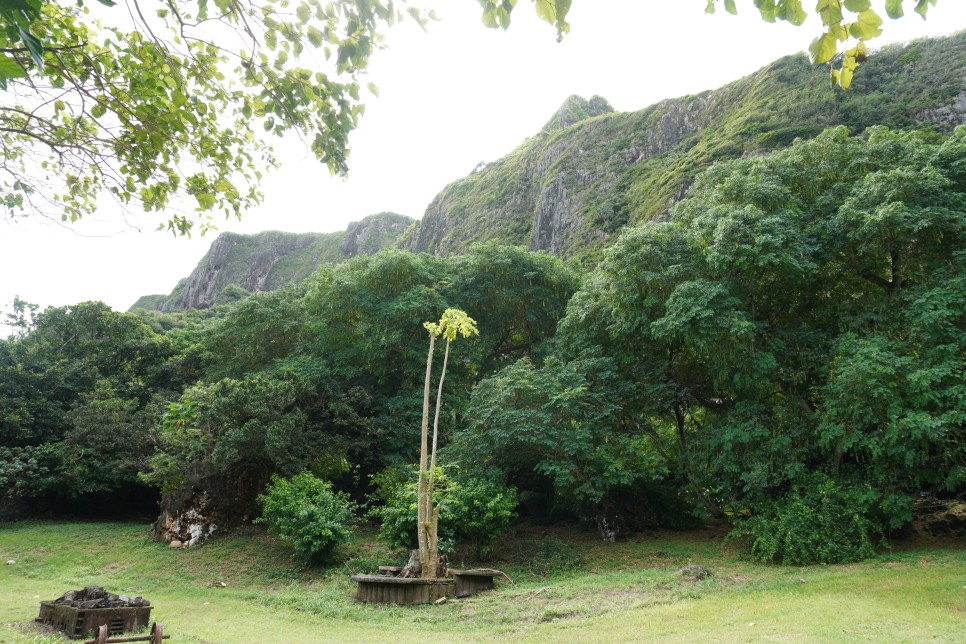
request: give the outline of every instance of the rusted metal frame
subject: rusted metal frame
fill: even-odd
[[[85,644],[110,644],[130,642],[148,642],[151,644],[160,644],[164,640],[172,637],[163,633],[163,628],[162,624],[154,621],[149,634],[141,636],[117,637],[109,638],[109,625],[105,624],[100,626],[96,639],[86,641]]]

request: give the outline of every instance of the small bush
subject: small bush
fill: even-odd
[[[255,522],[267,524],[270,531],[292,544],[297,553],[313,563],[320,563],[327,560],[336,546],[348,540],[351,535],[355,506],[345,495],[333,492],[331,484],[304,471],[289,480],[274,475],[264,495],[258,497],[263,509],[262,517]]]
[[[452,552],[457,543],[472,543],[478,557],[487,558],[493,540],[506,530],[515,514],[516,490],[493,480],[464,477],[452,480],[441,471],[436,477],[435,501],[441,505],[438,533],[441,552]],[[409,549],[417,547],[417,518],[416,514],[417,486],[413,479],[415,475],[407,477],[398,473],[379,476],[375,481],[380,488],[378,495],[385,503],[370,514],[381,521],[380,537],[392,547]]]
[[[879,527],[870,517],[872,507],[877,497],[874,491],[854,486],[846,486],[823,474],[814,474],[806,477],[786,495],[758,509],[755,515],[738,521],[728,540],[742,540],[748,547],[753,558],[765,562],[776,562],[788,565],[847,563],[874,557],[873,537],[882,533]]]
[[[445,513],[447,522],[452,522],[456,538],[461,542],[465,541],[473,544],[477,557],[484,559],[489,557],[491,551],[490,544],[506,530],[514,517],[517,500],[516,490],[493,480],[466,478],[456,484],[455,489],[444,499],[441,516]]]

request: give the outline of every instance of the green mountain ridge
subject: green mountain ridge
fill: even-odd
[[[848,92],[830,89],[827,67],[812,65],[804,55],[786,57],[721,88],[690,96],[665,100],[637,112],[615,113],[603,98],[570,97],[545,127],[501,160],[480,167],[466,177],[449,185],[435,197],[422,218],[399,243],[406,250],[444,255],[457,254],[474,242],[494,239],[592,263],[623,227],[639,221],[664,218],[673,204],[682,198],[696,175],[718,160],[765,153],[787,146],[797,137],[809,138],[829,127],[844,125],[857,133],[875,124],[899,128],[929,125],[944,133],[966,121],[966,32],[954,36],[886,47],[865,61]]]
[[[682,199],[697,175],[717,161],[768,153],[786,147],[797,138],[811,138],[827,128],[843,125],[858,133],[875,124],[895,128],[930,127],[943,134],[966,122],[966,31],[948,37],[887,46],[864,61],[849,91],[831,89],[826,66],[812,65],[804,55],[784,57],[733,83],[695,95],[664,100],[637,112],[615,112],[605,98],[570,96],[540,131],[503,158],[481,166],[436,194],[420,221],[392,213],[373,215],[350,225],[346,231],[325,234],[268,232],[255,235],[221,234],[193,272],[168,295],[146,295],[131,307],[164,311],[205,307],[298,282],[322,266],[389,247],[446,256],[460,254],[474,243],[491,241],[545,251],[592,266],[624,227],[638,222],[665,218],[673,204]]]
[[[144,309],[166,311],[204,308],[238,299],[253,292],[268,291],[300,282],[324,264],[335,264],[358,255],[370,255],[392,245],[414,222],[412,218],[394,213],[379,213],[350,224],[345,231],[329,233],[294,233],[270,231],[249,235],[226,232],[218,236],[190,276],[181,280],[170,295],[143,295],[129,310]]]

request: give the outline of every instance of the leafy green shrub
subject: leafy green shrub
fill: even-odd
[[[452,523],[458,540],[472,542],[478,558],[488,558],[491,551],[490,544],[509,527],[510,521],[514,518],[517,501],[517,492],[513,487],[507,487],[494,479],[468,478],[458,482],[447,498],[443,500],[442,516],[446,516],[445,520]]]
[[[34,447],[0,447],[0,515],[5,504],[43,494],[58,483],[55,471],[56,465],[57,447],[48,444]]]
[[[580,569],[583,565],[584,561],[580,551],[569,543],[551,535],[547,535],[539,542],[528,540],[521,541],[517,549],[515,560],[521,565],[527,567],[533,574],[544,576],[575,571]]]
[[[489,555],[491,542],[506,530],[515,514],[517,490],[491,479],[465,477],[456,479],[450,478],[441,470],[435,477],[435,499],[441,506],[438,534],[441,552],[452,552],[457,543],[472,543],[478,557],[484,558]],[[371,515],[381,521],[380,537],[392,547],[409,549],[417,547],[417,487],[410,469],[388,470],[373,479],[380,491],[375,495],[384,504],[371,511]]]
[[[296,552],[313,562],[322,562],[328,559],[336,546],[347,541],[352,532],[355,506],[345,495],[333,492],[331,484],[304,471],[289,480],[274,475],[264,495],[258,497],[264,513],[256,522],[267,524],[270,530],[284,540],[291,542]]]
[[[878,495],[869,488],[845,485],[823,474],[817,473],[805,477],[788,493],[775,501],[760,505],[756,515],[738,521],[734,530],[728,536],[728,540],[744,540],[753,558],[765,562],[777,562],[787,565],[846,563],[874,557],[873,538],[882,531],[876,522],[870,518],[872,507]]]

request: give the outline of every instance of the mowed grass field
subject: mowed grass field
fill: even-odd
[[[494,560],[485,565],[503,569],[513,581],[502,580],[495,591],[441,605],[409,607],[355,603],[350,572],[393,560],[365,531],[339,554],[343,562],[327,568],[307,568],[292,559],[288,548],[258,530],[246,530],[199,547],[174,550],[151,540],[146,523],[60,523],[26,522],[0,525],[0,642],[69,642],[35,624],[39,602],[88,585],[100,585],[112,592],[145,596],[155,605],[153,616],[178,643],[400,642],[419,641],[465,642],[505,640],[573,642],[647,641],[662,642],[966,642],[966,542],[900,543],[869,562],[843,566],[783,567],[752,564],[722,542],[721,531],[667,532],[638,536],[617,544],[601,544],[592,532],[524,526],[497,547]],[[548,539],[565,551],[545,567],[519,554]],[[713,574],[701,579],[680,572],[689,563],[705,567]],[[472,563],[456,561],[454,567]]]

